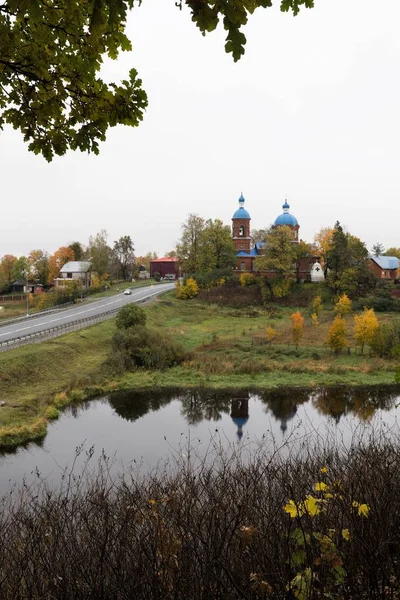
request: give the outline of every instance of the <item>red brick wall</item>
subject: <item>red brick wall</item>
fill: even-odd
[[[381,269],[373,259],[370,259],[370,267],[374,274],[380,279],[391,279],[393,280],[398,278],[398,272],[396,269],[388,270]]]

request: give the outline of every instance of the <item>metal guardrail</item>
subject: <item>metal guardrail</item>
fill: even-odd
[[[7,326],[15,323],[27,321],[39,317],[41,317],[50,313],[65,310],[76,304],[75,302],[71,301],[69,302],[47,308],[37,312],[33,312],[27,316],[28,315],[23,315],[9,319],[5,320],[0,320],[0,327]]]
[[[33,343],[38,343],[47,339],[52,339],[73,331],[77,331],[91,325],[93,325],[104,321],[118,313],[122,306],[94,315],[68,323],[56,326],[39,332],[17,337],[0,343],[0,352],[2,352],[25,345]],[[157,295],[153,293],[135,301],[135,303],[143,303]]]

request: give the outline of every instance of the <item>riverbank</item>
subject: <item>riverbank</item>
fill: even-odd
[[[0,446],[13,446],[45,436],[48,421],[57,417],[61,408],[68,404],[108,393],[115,390],[162,388],[184,389],[190,387],[253,389],[267,389],[279,387],[305,387],[347,385],[356,386],[393,384],[395,371],[399,366],[399,360],[385,360],[355,353],[354,349],[337,357],[323,345],[333,316],[329,311],[322,313],[318,329],[306,320],[303,339],[298,349],[291,343],[290,318],[293,308],[277,308],[272,315],[259,308],[238,309],[224,308],[195,301],[178,301],[170,293],[146,308],[149,326],[162,329],[183,345],[188,355],[184,365],[165,371],[137,371],[113,378],[105,373],[104,365],[109,351],[110,341],[115,329],[115,321],[111,320],[40,344],[30,345],[0,354],[0,401],[5,403],[0,408]],[[267,326],[273,326],[277,333],[275,341],[270,344],[266,341],[265,331]],[[398,316],[380,315],[380,320],[386,322]],[[351,345],[351,323],[349,318],[350,341]]]

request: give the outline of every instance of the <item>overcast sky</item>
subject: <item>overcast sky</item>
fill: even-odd
[[[229,225],[242,190],[254,229],[269,226],[280,213],[285,194],[300,225],[300,238],[310,242],[321,226],[332,226],[337,219],[353,234],[365,241],[369,249],[377,240],[388,246],[400,246],[400,76],[400,0],[315,0],[316,9],[302,11],[296,18],[275,8],[255,12],[245,30],[248,41],[244,57],[236,65],[224,49],[224,33],[222,29],[203,38],[186,11],[179,12],[173,0],[144,0],[142,6],[131,13],[127,29],[134,51],[104,65],[107,80],[120,80],[133,65],[139,72],[149,96],[149,107],[140,128],[119,127],[111,129],[98,157],[73,152],[50,163],[28,152],[19,132],[7,128],[0,136],[2,183],[0,254],[22,255],[37,247],[51,252],[76,240],[86,244],[90,235],[106,228],[110,244],[121,235],[131,235],[138,255],[155,250],[160,256],[172,249],[179,238],[181,225],[191,212],[207,218],[219,218]]]

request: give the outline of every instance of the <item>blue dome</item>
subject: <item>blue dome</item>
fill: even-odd
[[[292,215],[288,213],[284,213],[279,216],[276,219],[274,224],[276,225],[280,225],[297,226],[298,222],[296,218]]]
[[[248,419],[248,417],[232,417],[231,416],[232,420],[237,427],[242,427],[247,423]]]
[[[238,208],[233,215],[232,219],[249,219],[251,218],[250,215],[246,209],[242,206]]]

